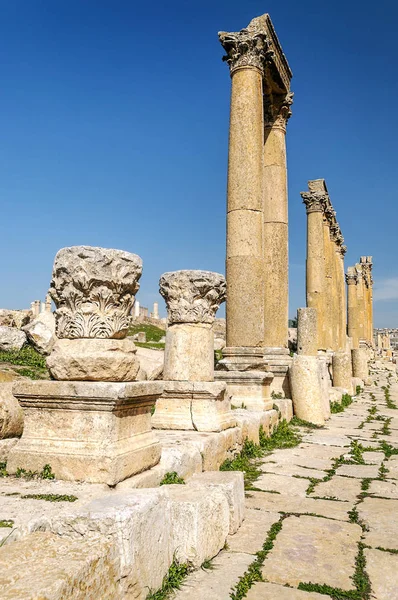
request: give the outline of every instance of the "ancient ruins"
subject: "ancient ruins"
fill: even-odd
[[[218,33],[231,78],[227,205],[226,275],[196,269],[159,273],[159,288],[167,309],[167,324],[160,319],[158,301],[150,315],[136,298],[146,258],[126,251],[87,246],[64,247],[57,252],[46,302],[34,301],[29,311],[0,311],[0,350],[15,361],[15,353],[33,353],[41,373],[5,369],[0,380],[0,599],[97,600],[135,599],[248,600],[347,598],[358,600],[396,598],[398,524],[387,516],[397,509],[398,435],[398,381],[390,331],[373,329],[372,256],[361,256],[358,263],[345,269],[346,246],[325,179],[309,180],[307,191],[301,193],[307,216],[306,305],[297,311],[297,351],[288,350],[288,210],[285,136],[292,105],[291,71],[268,14],[255,18],[242,31]],[[131,323],[157,324],[165,329],[164,349],[147,347],[145,328],[131,336]],[[226,301],[226,340],[216,326],[217,310]],[[166,585],[178,573],[179,578],[171,596]],[[160,363],[150,366],[149,354],[156,355]]]

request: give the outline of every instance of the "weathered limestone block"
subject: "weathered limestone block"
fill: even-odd
[[[174,523],[171,517],[171,504],[165,487],[154,489],[130,490],[126,492],[116,492],[94,500],[77,511],[72,506],[70,515],[52,519],[51,530],[65,538],[76,540],[87,539],[107,539],[113,544],[119,563],[120,597],[143,600],[147,597],[149,589],[156,590],[161,587],[163,578],[173,560],[173,531]],[[101,594],[95,599],[102,598]]]
[[[16,328],[12,327],[4,326],[0,326],[0,351],[19,351],[23,347],[27,340],[26,334],[22,331]]]
[[[13,447],[19,442],[19,438],[6,438],[4,439],[0,439],[0,462],[7,462],[8,458],[9,455]]]
[[[218,489],[207,488],[200,493],[196,487],[187,485],[165,485],[171,503],[172,541],[176,558],[181,562],[191,562],[195,568],[199,568],[205,560],[213,558],[223,547],[228,535],[230,524],[230,512],[228,502],[223,492]]]
[[[215,375],[216,381],[225,381],[228,385],[228,389],[232,397],[231,401],[234,406],[240,407],[242,406],[252,411],[263,411],[271,409],[273,404],[270,388],[274,378],[274,374],[270,372],[258,371],[216,371]]]
[[[32,316],[31,310],[16,310],[0,309],[0,326],[5,326],[20,329],[25,325],[28,324]]]
[[[214,378],[214,337],[211,324],[201,323],[194,324],[189,323],[185,324],[175,324],[169,327],[166,334],[164,377],[165,380],[187,381],[212,381]]]
[[[0,383],[0,440],[6,438],[14,438],[22,435],[24,419],[23,411],[12,392],[13,382],[6,382],[4,383]]]
[[[322,394],[322,386],[320,376],[318,360],[316,356],[295,355],[293,361],[290,373],[290,381],[294,411],[295,415],[299,418],[318,425],[323,425],[325,421],[324,413],[325,415],[324,400]]]
[[[57,478],[113,485],[128,477],[158,464],[160,457],[160,446],[151,428],[151,409],[162,391],[163,386],[161,382],[106,383],[95,382],[22,381],[14,384],[13,392],[24,410],[24,431],[21,440],[10,452],[7,468],[10,473],[15,473],[18,467],[39,472],[45,464],[50,464]]]
[[[0,566],[1,596],[2,600],[13,600],[17,599],[30,600],[98,600],[113,600],[119,596],[119,587],[117,582],[118,570],[117,558],[111,545],[104,540],[93,543],[65,539],[50,533],[36,532],[24,539],[0,548]]]
[[[31,322],[23,327],[23,330],[26,334],[29,341],[37,351],[44,355],[49,355],[51,352],[56,341],[55,330],[55,318],[52,312],[45,311],[41,313]]]
[[[369,380],[369,372],[367,350],[364,348],[357,349],[352,349],[351,353],[352,357],[352,368],[354,377],[361,379],[367,384]]]
[[[331,415],[329,395],[329,391],[332,384],[329,371],[329,360],[327,355],[319,355],[318,358],[318,366],[321,383],[322,397],[323,401],[324,415],[325,420],[329,419]]]
[[[102,339],[84,338],[82,339],[61,339],[57,340],[50,355],[47,359],[47,365],[52,376],[56,379],[62,381],[128,381],[134,381],[137,377],[141,365],[136,355],[137,349],[131,338],[121,339]]]
[[[244,479],[242,472],[230,472],[211,471],[193,475],[189,482],[190,487],[198,486],[199,489],[204,487],[212,489],[218,489],[223,493],[227,500],[230,513],[229,534],[234,534],[239,528],[243,522],[245,510],[245,502]]]
[[[332,359],[333,379],[333,386],[343,388],[348,392],[346,393],[352,394],[352,371],[351,354],[347,352],[335,352]]]
[[[133,358],[134,346],[132,340],[120,344],[116,341],[126,338],[135,295],[139,288],[138,281],[142,272],[142,261],[139,256],[119,250],[82,246],[62,248],[55,257],[50,293],[55,304],[56,334],[60,341],[56,345],[56,357],[49,357],[49,368],[55,378],[94,380],[134,380],[139,370],[139,361]],[[57,370],[57,364],[63,365],[61,375]],[[106,376],[106,363],[112,376]],[[130,353],[129,358],[121,356],[126,352]],[[133,364],[130,369],[126,365],[126,361]],[[67,367],[68,361],[71,365],[69,373]]]
[[[152,426],[157,429],[178,429],[202,431],[220,431],[235,425],[235,420],[230,408],[231,404],[230,397],[225,384],[221,382],[203,382],[163,381],[164,388],[162,396],[157,400],[155,412],[152,418]]]

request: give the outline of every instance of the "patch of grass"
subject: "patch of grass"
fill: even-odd
[[[393,455],[398,455],[398,448],[393,447],[392,445],[383,440],[379,442],[380,450],[384,453],[386,458],[390,458]]]
[[[267,555],[273,547],[276,538],[282,527],[283,520],[287,515],[282,515],[278,522],[274,523],[271,527],[261,550],[257,552],[255,560],[249,565],[248,569],[239,580],[236,586],[232,588],[230,596],[231,600],[242,600],[255,582],[262,580],[261,568]]]
[[[49,379],[49,373],[46,366],[46,358],[40,354],[30,345],[25,345],[20,351],[0,351],[0,363],[6,363],[14,365],[18,367],[26,367],[28,368],[16,369],[20,375],[34,379]]]
[[[147,342],[159,342],[165,335],[165,330],[162,329],[152,324],[148,323],[138,323],[130,326],[128,330],[128,336],[132,336],[140,332],[145,332]]]
[[[366,491],[369,489],[370,485],[370,484],[372,480],[371,478],[364,478],[361,482],[361,489],[362,491]]]
[[[23,468],[17,468],[15,475],[16,478],[22,478],[26,480],[38,479],[51,480],[55,479],[55,476],[50,465],[46,464],[43,468],[41,472],[26,470]]]
[[[310,483],[306,491],[307,496],[308,495],[311,494],[314,490],[317,484],[318,484],[323,481],[322,479],[311,477],[313,478],[309,478]]]
[[[290,420],[290,425],[295,426],[300,426],[312,429],[323,429],[324,427],[325,426],[315,424],[301,419],[296,416],[295,416]]]
[[[14,521],[12,520],[0,520],[0,528],[12,528],[14,524]]]
[[[343,394],[342,398],[340,403],[336,401],[333,402],[332,401],[330,405],[331,413],[334,414],[342,412],[350,405],[351,405],[353,401],[352,397],[348,394]]]
[[[155,592],[150,592],[146,599],[147,600],[165,600],[171,597],[171,596],[175,590],[179,590],[182,583],[193,569],[189,563],[179,563],[174,556],[173,562],[163,580],[161,588]]]
[[[354,462],[358,464],[364,464],[365,462],[362,455],[363,451],[363,448],[361,444],[355,440],[354,439],[351,443],[350,453]]]
[[[185,483],[184,479],[179,476],[178,476],[177,472],[173,471],[174,472],[169,472],[165,474],[159,485],[162,486],[162,485],[177,484],[185,484]]]
[[[0,478],[3,477],[7,477],[8,475],[7,471],[6,470],[6,462],[0,462]]]
[[[281,392],[275,393],[277,392],[273,391],[271,393],[271,398],[274,399],[283,399],[283,396]]]
[[[27,494],[25,495],[21,495],[21,499],[29,499],[42,500],[52,502],[73,502],[79,499],[76,496],[72,495],[47,494]]]
[[[212,570],[214,569],[214,565],[211,559],[207,559],[202,563],[201,568],[203,570]]]
[[[378,479],[383,481],[386,477],[386,474],[390,471],[385,467],[384,463],[381,463],[378,473]]]
[[[270,437],[262,436],[260,438],[260,445],[263,450],[270,451],[277,449],[290,448],[297,446],[301,441],[301,437],[285,419],[279,423],[277,428]]]
[[[261,472],[258,468],[259,462],[260,461],[252,459],[257,459],[263,456],[263,452],[260,446],[258,446],[251,441],[246,440],[241,452],[231,459],[226,459],[220,467],[220,471],[241,471],[244,473],[245,485],[246,490],[252,490],[253,488],[252,483],[260,476]]]
[[[157,350],[161,350],[165,349],[165,343],[153,342],[152,341],[144,343],[142,342],[134,341],[134,344],[139,347],[146,348],[154,349]]]
[[[376,547],[376,549],[382,551],[387,552],[393,554],[398,554],[398,550],[396,549],[392,549],[381,547]]]
[[[363,390],[360,385],[357,385],[356,388],[356,394],[357,396],[361,394],[363,391]]]

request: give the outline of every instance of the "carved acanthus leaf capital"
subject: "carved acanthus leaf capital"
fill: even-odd
[[[266,34],[263,32],[249,30],[245,28],[238,32],[219,32],[218,37],[226,53],[223,59],[229,65],[231,74],[237,69],[245,67],[253,67],[259,69],[263,75],[266,60],[272,56]]]
[[[169,272],[162,275],[159,282],[160,293],[166,302],[168,313],[168,324],[185,323],[203,323],[212,324],[219,306],[226,298],[226,281],[223,275],[211,272],[198,270],[180,270],[182,271]]]
[[[62,248],[55,257],[51,284],[49,292],[55,304],[56,332],[58,338],[107,338],[122,339],[127,335],[130,314],[139,285],[138,281],[142,273],[142,261],[139,256],[119,250],[85,246]]]
[[[269,94],[264,94],[264,126],[266,129],[273,128],[279,128],[286,132],[287,120],[291,117],[292,113],[291,106],[293,103],[294,92],[289,92],[283,95]]]
[[[345,276],[345,278],[347,285],[356,285],[358,280],[357,273],[355,269],[355,267],[348,267],[347,272]]]
[[[328,198],[327,194],[320,192],[301,192],[301,196],[306,207],[307,214],[315,212],[325,213],[324,212],[327,204]]]

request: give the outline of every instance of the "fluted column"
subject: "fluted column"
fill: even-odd
[[[293,100],[293,94],[289,92],[282,95],[276,95],[266,88],[264,95],[264,177],[263,200],[264,222],[264,279],[265,283],[264,292],[264,345],[267,351],[273,348],[288,348],[288,206],[287,183],[286,144],[286,124],[291,115],[290,106]]]
[[[264,61],[268,51],[265,34],[244,30],[234,33],[220,32],[219,38],[227,54],[225,59],[229,66],[232,80],[230,115],[227,204],[227,249],[226,266],[227,288],[226,324],[227,347],[262,347],[264,338],[264,320],[263,221],[262,175],[263,171],[263,91],[262,84]]]
[[[306,206],[307,218],[307,247],[306,270],[306,299],[307,307],[317,309],[318,321],[318,325],[317,329],[318,335],[317,345],[318,349],[327,349],[328,343],[326,332],[326,296],[325,267],[324,234],[324,221],[323,217],[325,202],[325,195],[321,192],[312,191],[300,193]],[[309,182],[309,185],[314,182]]]

